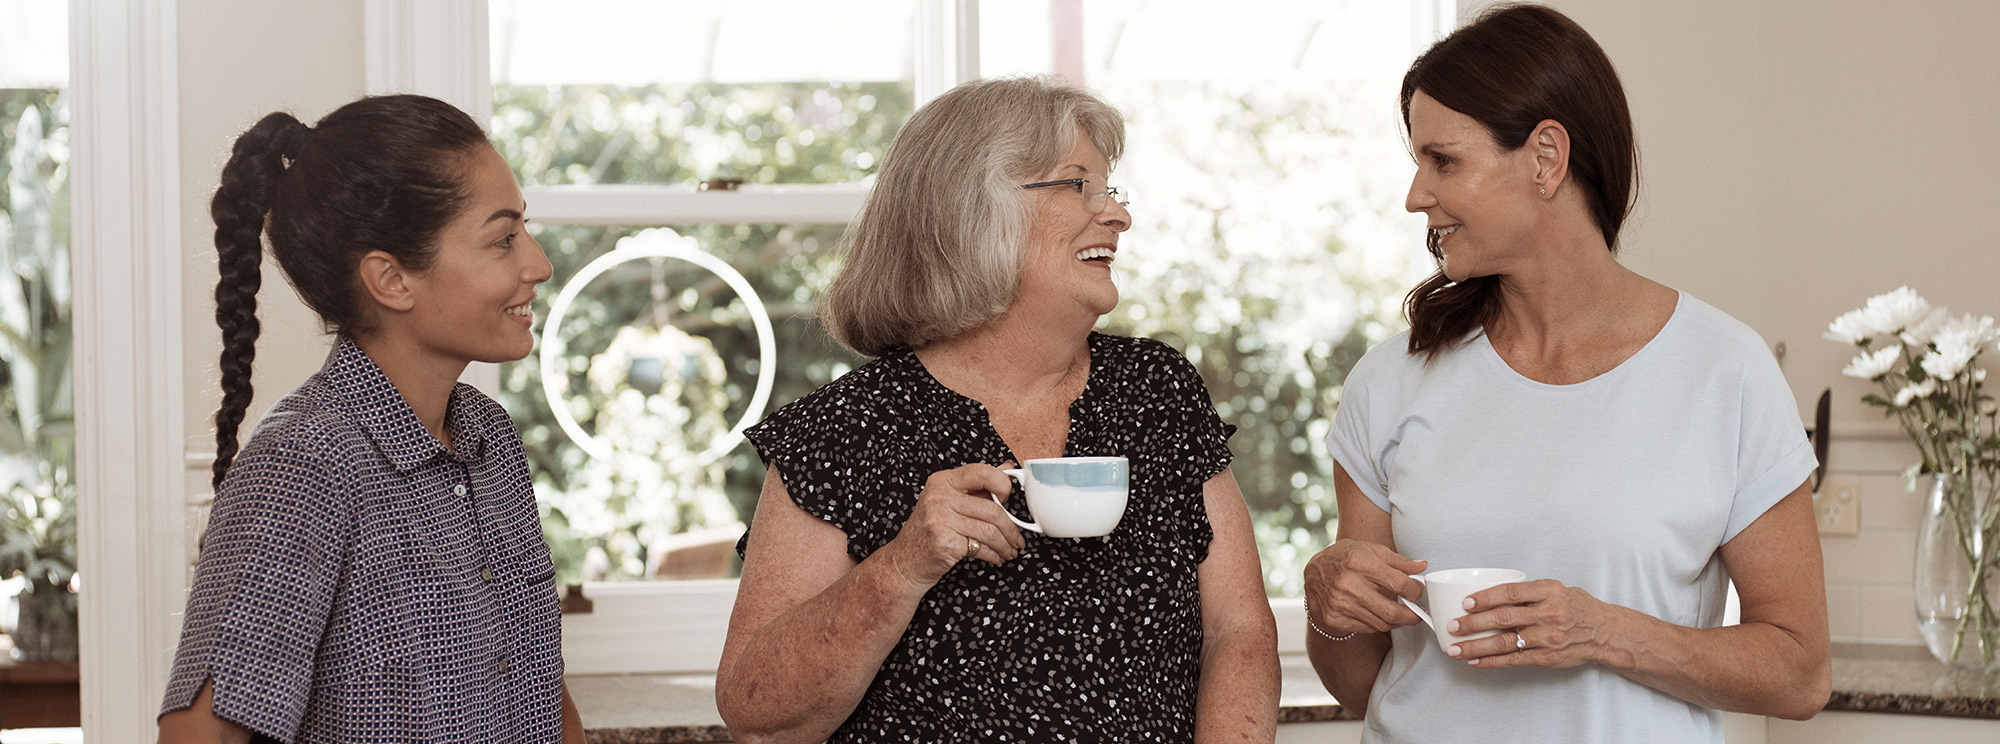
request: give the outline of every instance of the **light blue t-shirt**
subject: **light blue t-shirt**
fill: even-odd
[[[1772,356],[1754,330],[1683,292],[1672,317],[1652,341],[1615,369],[1581,384],[1549,385],[1526,378],[1509,367],[1482,334],[1428,363],[1407,352],[1407,333],[1376,346],[1352,369],[1328,444],[1333,455],[1372,503],[1390,513],[1398,553],[1429,562],[1429,570],[1501,566],[1584,589],[1596,597],[1679,625],[1704,628],[1721,624],[1728,578],[1717,550],[1803,482],[1816,465],[1791,394]],[[1720,715],[1592,664],[1570,669],[1478,669],[1444,655],[1427,626],[1399,627],[1374,686],[1366,717],[1365,742],[1722,742]]]

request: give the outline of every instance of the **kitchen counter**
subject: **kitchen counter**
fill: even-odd
[[[1983,674],[1951,669],[1935,661],[1924,647],[1862,644],[1834,644],[1833,665],[1833,693],[1826,710],[1918,714],[2000,719],[2000,673]]]
[[[580,675],[567,678],[569,688],[593,744],[701,744],[730,741],[714,704],[714,676],[706,674],[663,674],[655,675]],[[1357,720],[1324,691],[1304,655],[1286,656],[1282,665],[1280,723]]]
[[[1834,645],[1833,694],[1826,710],[1898,713],[2000,719],[2000,674],[1983,675],[1951,670],[1935,662],[1922,647],[1855,644]],[[570,691],[594,744],[699,744],[730,741],[714,704],[714,678],[707,674],[664,674],[656,675],[583,675],[567,678]],[[1357,720],[1324,691],[1303,655],[1286,655],[1282,661],[1280,724]]]

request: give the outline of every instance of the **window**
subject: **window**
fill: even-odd
[[[0,383],[0,634],[16,658],[75,662],[77,657],[74,431],[70,390],[69,155],[67,3],[47,0],[0,0],[0,249],[4,249],[10,271],[0,272]]]
[[[1429,271],[1421,223],[1400,209],[1411,166],[1397,127],[1396,91],[1410,59],[1450,26],[1453,4],[1445,0],[1237,3],[1039,0],[982,3],[894,0],[832,4],[788,0],[676,4],[494,0],[489,7],[494,138],[525,184],[537,235],[557,268],[544,296],[569,295],[558,330],[543,329],[537,357],[501,367],[501,398],[523,429],[564,581],[728,578],[736,572],[733,544],[756,500],[764,466],[748,445],[704,455],[743,425],[861,363],[821,332],[810,316],[844,222],[860,208],[873,167],[908,114],[957,78],[1053,72],[1097,90],[1128,116],[1128,149],[1113,181],[1137,194],[1118,269],[1125,299],[1103,328],[1162,339],[1185,351],[1202,372],[1225,420],[1237,424],[1235,472],[1252,507],[1271,595],[1296,596],[1302,562],[1331,539],[1335,516],[1325,439],[1345,372],[1367,347],[1401,330],[1401,295]],[[675,622],[689,645],[718,640],[733,585],[721,581],[591,583],[597,616],[571,618],[568,654],[579,672],[700,667],[699,655],[650,663],[581,646],[620,645],[617,627]],[[767,371],[752,304],[724,273],[739,273],[768,314],[777,364]],[[728,265],[721,273],[684,257],[696,249]],[[766,375],[769,395],[751,410]]]
[[[864,181],[915,104],[910,62],[915,23],[909,0],[836,4],[808,2],[686,4],[509,2],[492,4],[493,136],[523,182],[540,240],[556,268],[549,290],[561,304],[547,315],[562,327],[541,326],[540,357],[502,367],[501,394],[528,444],[549,537],[563,580],[726,579],[736,575],[734,544],[755,504],[765,470],[751,446],[728,446],[765,411],[832,380],[863,360],[832,343],[811,317],[815,292],[831,277],[833,245],[865,194]],[[681,257],[690,252],[716,257],[752,291],[748,297],[725,276]],[[757,305],[771,328],[760,338]],[[566,288],[584,271],[588,287]]]

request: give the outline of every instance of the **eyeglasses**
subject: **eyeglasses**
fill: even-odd
[[[1090,186],[1090,178],[1075,178],[1022,185],[1021,189],[1031,189],[1058,186],[1072,186],[1077,193],[1083,196],[1083,201],[1087,211],[1093,214],[1104,212],[1108,202],[1114,201],[1121,207],[1128,206],[1131,202],[1129,194],[1121,191],[1118,187],[1106,187],[1100,192]]]

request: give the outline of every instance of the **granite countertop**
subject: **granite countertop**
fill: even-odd
[[[1826,710],[1922,714],[2000,719],[2000,674],[1980,674],[1949,669],[1933,660],[1921,646],[1834,644],[1833,694]],[[653,675],[581,675],[568,677],[569,689],[594,744],[699,744],[730,741],[715,706],[712,674],[657,674]],[[1282,678],[1280,724],[1357,719],[1322,688],[1304,655],[1291,654],[1281,659]]]
[[[1952,669],[1938,663],[1923,646],[1856,644],[1835,644],[1833,652],[1833,693],[1826,710],[1901,713],[2000,719],[2000,673],[1979,673]]]

